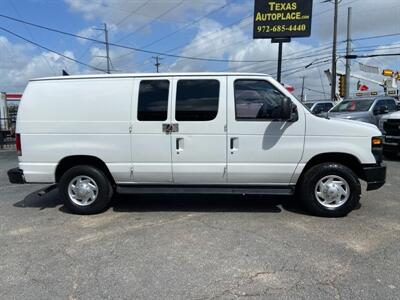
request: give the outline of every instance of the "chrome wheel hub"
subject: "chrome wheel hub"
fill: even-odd
[[[334,175],[330,175],[324,177],[317,182],[315,189],[315,195],[318,202],[325,207],[330,209],[339,207],[346,203],[349,198],[350,194],[350,189],[349,185],[346,180],[339,176]]]
[[[87,206],[92,204],[96,199],[98,195],[98,187],[95,181],[91,178],[87,176],[77,176],[71,180],[68,186],[68,194],[72,202],[77,205],[82,206]]]

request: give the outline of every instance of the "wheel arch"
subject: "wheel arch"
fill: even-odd
[[[346,153],[334,152],[329,153],[322,153],[317,155],[313,157],[308,161],[303,169],[297,182],[300,183],[303,178],[305,173],[311,168],[319,164],[324,163],[338,163],[343,165],[351,169],[360,179],[365,180],[365,177],[361,162],[357,157],[351,154]]]
[[[60,160],[56,168],[55,173],[55,183],[59,183],[62,176],[65,172],[73,167],[80,165],[87,165],[95,167],[99,169],[104,172],[104,173],[113,185],[116,183],[108,168],[104,161],[99,158],[95,156],[83,155],[74,155],[66,157]]]

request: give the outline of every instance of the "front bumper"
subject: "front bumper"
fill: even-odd
[[[10,183],[20,184],[24,184],[25,182],[24,173],[23,175],[23,170],[22,170],[18,168],[14,168],[9,170],[8,170],[7,174],[9,178]]]
[[[379,164],[371,165],[364,165],[363,168],[364,175],[364,179],[367,183],[367,191],[374,190],[378,189],[384,185],[386,180],[386,165],[383,163]]]

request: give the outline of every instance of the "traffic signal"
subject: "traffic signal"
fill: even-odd
[[[339,93],[340,97],[344,98],[346,95],[346,76],[344,75],[339,75]]]
[[[382,73],[383,76],[392,77],[394,75],[394,71],[393,71],[389,69],[384,69]]]

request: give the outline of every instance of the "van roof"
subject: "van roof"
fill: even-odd
[[[265,76],[269,76],[271,75],[260,73],[249,73],[227,72],[194,72],[192,73],[132,73],[110,74],[103,74],[81,75],[65,76],[47,77],[31,79],[30,81],[58,80],[79,79],[86,79],[107,78],[125,78],[148,77],[162,77],[185,76]]]

